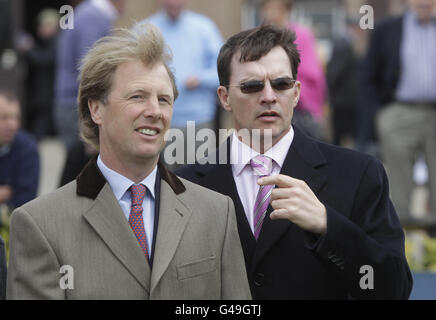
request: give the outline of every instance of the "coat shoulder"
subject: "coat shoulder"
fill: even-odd
[[[32,215],[35,220],[41,219],[54,218],[58,217],[62,219],[65,215],[69,215],[71,211],[77,209],[80,202],[78,195],[76,193],[76,182],[75,180],[47,194],[40,196],[18,208],[15,210],[22,210]]]
[[[202,216],[214,216],[214,219],[222,219],[227,220],[229,212],[234,211],[234,204],[232,199],[227,196],[202,186],[198,184],[179,177],[186,188],[185,192],[179,195],[180,199],[192,209],[201,213]]]
[[[347,167],[350,167],[354,170],[363,169],[367,167],[370,163],[375,163],[380,161],[374,157],[365,153],[351,149],[330,144],[323,142],[317,141],[316,144],[327,160],[328,164],[338,164],[342,166],[346,164]]]
[[[179,176],[179,179],[182,181],[186,188],[185,197],[193,198],[197,202],[201,201],[206,203],[212,201],[219,203],[223,203],[227,202],[229,197],[217,192],[190,181],[184,178]]]
[[[217,165],[209,164],[204,164],[194,163],[196,164],[192,164],[186,165],[176,170],[175,173],[179,178],[186,179],[195,183],[199,177],[203,176],[206,173],[213,167]]]
[[[353,186],[357,188],[362,181],[364,181],[372,186],[378,185],[385,179],[386,173],[383,165],[380,160],[373,156],[358,151],[321,142],[318,142],[318,147],[326,159],[326,165],[323,171],[328,175],[328,179],[335,181],[335,185],[341,184],[342,181],[344,187],[348,186],[352,190]]]

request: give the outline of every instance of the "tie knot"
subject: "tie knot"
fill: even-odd
[[[250,160],[250,164],[252,167],[255,174],[256,175],[263,176],[270,175],[272,170],[272,159],[266,156],[262,155],[259,155]]]
[[[146,187],[142,184],[137,185],[135,184],[130,187],[131,191],[132,206],[138,205],[142,205],[142,203],[146,193]]]

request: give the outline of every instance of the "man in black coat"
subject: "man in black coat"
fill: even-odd
[[[298,128],[291,125],[293,110],[298,101],[301,85],[296,79],[300,58],[294,42],[296,37],[291,31],[270,26],[261,26],[235,35],[228,40],[221,50],[218,60],[219,87],[218,94],[224,109],[231,112],[236,131],[218,150],[199,163],[181,168],[177,174],[194,182],[231,197],[235,204],[239,232],[253,299],[407,299],[411,291],[412,279],[404,252],[404,234],[389,196],[388,183],[382,164],[372,157],[314,140],[303,134]]]

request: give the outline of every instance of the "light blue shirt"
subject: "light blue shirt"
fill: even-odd
[[[97,164],[104,177],[105,177],[115,196],[127,220],[129,219],[131,207],[131,193],[129,189],[135,183],[129,179],[109,168],[104,164],[99,154],[97,161]],[[155,209],[155,183],[157,171],[157,165],[152,172],[142,181],[139,183],[146,186],[147,191],[143,201],[143,218],[147,241],[149,252],[150,257],[152,253],[152,246]]]
[[[421,23],[414,12],[409,12],[405,15],[400,55],[401,73],[396,93],[396,99],[400,101],[421,102],[436,102],[436,18],[433,18],[429,23],[425,24]]]
[[[215,115],[217,97],[216,90],[219,84],[216,65],[216,61],[223,42],[222,36],[214,22],[206,16],[186,10],[182,12],[176,21],[171,20],[165,11],[160,11],[141,22],[150,22],[159,28],[172,52],[173,56],[173,61],[170,67],[175,74],[177,86],[179,91],[179,96],[175,103],[172,121],[172,127],[186,128],[186,121],[195,121],[200,124],[213,120]],[[185,82],[188,77],[193,75],[197,76],[201,84],[197,88],[190,90],[185,87]]]

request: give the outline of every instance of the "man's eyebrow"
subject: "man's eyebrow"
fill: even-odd
[[[132,89],[128,89],[126,93],[126,95],[130,95],[134,93],[148,93],[148,91],[142,88],[130,88]]]
[[[246,76],[245,76],[239,80],[238,79],[239,83],[250,81],[261,81],[265,80],[264,78],[259,76],[253,75],[248,75]],[[288,78],[292,79],[293,78],[292,75],[286,74],[282,74],[280,71],[278,74],[274,74],[267,78],[268,79],[272,80],[279,79]]]
[[[163,94],[158,94],[158,97],[162,97],[168,99],[172,102],[174,102],[174,98],[173,94],[169,93],[161,93]]]

